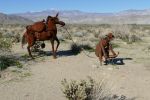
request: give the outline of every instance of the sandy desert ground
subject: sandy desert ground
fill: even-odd
[[[97,81],[104,79],[108,86],[106,87],[114,94],[119,95],[123,95],[132,100],[150,100],[150,94],[149,96],[150,90],[150,61],[149,63],[150,55],[150,51],[148,47],[150,46],[150,37],[144,37],[142,42],[139,42],[131,44],[127,44],[119,40],[113,41],[120,46],[114,50],[120,52],[119,58],[124,58],[125,65],[107,65],[100,66],[98,60],[93,52],[89,54],[95,58],[90,58],[86,56],[83,52],[77,55],[73,55],[69,50],[70,43],[61,43],[58,53],[58,58],[54,60],[49,51],[51,51],[51,44],[49,43],[46,44],[46,48],[43,50],[48,53],[41,57],[31,61],[28,61],[24,66],[24,70],[27,70],[26,75],[20,78],[15,78],[9,73],[5,73],[1,75],[6,78],[0,78],[0,100],[66,100],[61,90],[61,81],[65,78],[68,80],[72,79],[77,80],[81,79],[85,79],[90,76]],[[13,52],[18,55],[23,55],[27,54],[26,49],[21,48],[20,44],[16,44],[18,45],[13,46]],[[12,73],[19,73],[10,68],[5,71],[12,71]],[[133,58],[131,59],[125,59],[126,58]]]

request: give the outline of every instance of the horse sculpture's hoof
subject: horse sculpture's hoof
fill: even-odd
[[[36,58],[32,57],[30,58],[33,60]]]
[[[58,57],[54,56],[52,57],[55,59]]]

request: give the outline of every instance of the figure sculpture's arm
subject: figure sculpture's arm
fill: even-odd
[[[114,55],[109,55],[109,58],[116,58],[118,56],[119,52],[118,53],[118,54],[115,53],[113,49],[111,44],[109,44],[109,49],[112,53]]]

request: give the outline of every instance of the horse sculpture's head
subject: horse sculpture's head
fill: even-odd
[[[55,17],[49,16],[48,16],[46,21],[47,25],[50,21],[50,23],[59,24],[63,26],[66,24],[62,21],[60,21],[58,17],[59,13],[57,13]]]

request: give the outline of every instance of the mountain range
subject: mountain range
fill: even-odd
[[[23,17],[15,15],[9,15],[2,13],[0,13],[0,24],[29,24],[33,22],[33,21]]]
[[[59,11],[59,16],[60,20],[61,20],[67,23],[85,24],[150,24],[150,9],[139,10],[129,9],[131,10],[127,10],[113,13],[95,13],[85,12],[77,10],[63,10]],[[9,19],[13,19],[14,21],[10,23],[14,23],[18,18],[19,22],[21,22],[26,23],[34,21],[34,22],[37,21],[44,19],[46,19],[46,18],[48,15],[55,16],[58,11],[56,10],[43,10],[45,11],[36,12],[32,12],[20,13],[10,14],[5,17],[3,19],[5,18],[6,21],[3,20],[3,23],[5,23],[9,22]],[[0,13],[0,23],[2,18]],[[7,17],[8,16],[10,17]]]

